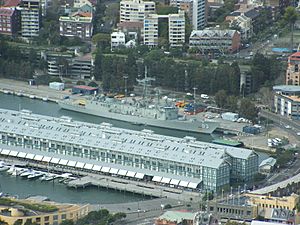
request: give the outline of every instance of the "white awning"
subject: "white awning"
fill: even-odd
[[[183,181],[181,180],[179,184],[179,186],[186,187],[187,187],[189,182],[185,181]]]
[[[40,161],[44,158],[43,157],[42,155],[35,155],[34,160]]]
[[[101,166],[98,165],[94,165],[92,169],[92,170],[97,171],[101,171]]]
[[[19,152],[17,156],[17,157],[21,158],[25,158],[25,157],[27,153],[21,152]]]
[[[52,157],[44,156],[44,159],[43,157],[42,162],[48,162],[49,163],[51,161]]]
[[[75,161],[68,161],[67,166],[74,167],[75,167],[75,166],[77,162]]]
[[[136,173],[135,178],[142,179],[144,178],[145,174],[141,173]]]
[[[61,159],[59,162],[60,165],[67,165],[68,161],[68,160]]]
[[[103,172],[108,173],[110,169],[110,167],[102,167],[101,172]]]
[[[18,151],[10,151],[9,156],[14,156],[14,157],[18,155]]]
[[[52,158],[50,162],[54,164],[59,164],[57,163],[61,160],[58,158]]]
[[[180,181],[180,180],[175,179],[171,179],[171,180],[170,184],[174,185],[178,185]]]
[[[85,163],[79,162],[78,161],[75,167],[78,168],[84,168]]]
[[[92,169],[94,165],[92,164],[85,164],[84,169],[86,169],[91,170]]]
[[[161,181],[161,183],[169,184],[171,180],[171,178],[169,178],[163,177]]]
[[[124,170],[120,169],[118,173],[118,175],[125,176],[126,176],[127,172],[127,170]]]
[[[11,150],[3,149],[1,153],[3,155],[9,155],[10,151]]]
[[[196,189],[198,185],[198,183],[196,183],[190,182],[188,185],[189,188]]]
[[[158,176],[154,176],[152,179],[152,181],[156,182],[160,182],[162,178],[163,177]]]
[[[28,153],[26,156],[26,159],[33,159],[35,155],[35,154]]]
[[[136,172],[128,171],[126,176],[131,177],[135,177]]]
[[[114,174],[118,174],[118,169],[112,168],[111,168],[109,172],[109,173]]]

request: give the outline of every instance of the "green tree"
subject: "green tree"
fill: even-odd
[[[0,219],[0,225],[7,225],[9,224],[4,221]]]
[[[298,13],[294,7],[290,6],[285,9],[285,12],[283,16],[283,20],[290,26],[291,36],[291,51],[292,51],[294,47],[293,45],[294,29],[295,22],[296,22],[299,16]]]
[[[88,84],[88,86],[93,87],[98,87],[99,86],[96,82],[92,81]]]
[[[94,68],[93,75],[96,81],[97,80],[102,80],[103,77],[102,76],[103,71],[102,70],[103,57],[102,53],[101,48],[98,48],[96,52],[96,54],[94,64]]]
[[[218,107],[223,108],[226,106],[227,102],[227,94],[225,90],[222,90],[218,91],[215,95],[215,101]]]
[[[257,109],[252,101],[247,98],[245,98],[241,100],[241,103],[239,109],[239,115],[252,121],[254,121],[257,117],[257,113],[258,113]]]
[[[21,219],[19,219],[15,221],[13,225],[22,225],[23,223]],[[1,224],[1,223],[0,222],[0,224]]]
[[[74,225],[74,222],[71,220],[65,220],[61,222],[60,225]]]
[[[76,85],[86,85],[85,81],[81,80],[80,80],[76,82]]]

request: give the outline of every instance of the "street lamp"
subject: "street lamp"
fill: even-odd
[[[194,116],[196,113],[196,92],[197,88],[195,87],[193,88],[194,92]]]
[[[127,82],[128,76],[124,75],[126,76],[123,76],[125,85],[125,91],[124,89],[125,95],[125,99],[127,96]]]

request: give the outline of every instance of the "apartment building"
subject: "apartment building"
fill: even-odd
[[[133,22],[143,22],[145,18],[146,15],[155,13],[155,2],[151,1],[133,0],[122,0],[120,3],[120,22],[124,22],[128,21]]]
[[[202,29],[206,26],[207,20],[207,0],[193,0],[193,9],[192,20],[193,28],[194,30],[198,30]]]
[[[239,48],[241,43],[241,36],[239,31],[233,30],[225,29],[227,30],[222,30],[215,28],[211,29],[197,30],[193,30],[190,36],[189,42],[190,46],[190,48],[197,48],[204,54],[211,53],[209,54],[218,53],[232,53],[236,52]]]
[[[144,21],[144,45],[146,45],[150,47],[154,47],[158,45],[158,25],[159,15],[155,14],[148,14]]]
[[[93,14],[89,13],[78,12],[74,14],[69,16],[62,16],[59,18],[60,28],[60,34],[61,36],[72,37],[78,37],[82,39],[87,40],[91,39],[92,35],[93,26],[92,25],[92,15]]]
[[[171,47],[182,47],[185,41],[185,16],[184,11],[179,11],[179,13],[177,14],[169,14],[169,43]]]
[[[296,52],[288,57],[288,64],[286,74],[286,84],[289,85],[300,85],[300,52]]]
[[[22,37],[27,38],[31,38],[35,37],[39,35],[39,33],[41,22],[41,18],[40,1],[38,0],[23,0],[20,5],[21,9],[21,31]]]
[[[275,112],[283,116],[285,116],[289,118],[294,119],[300,120],[300,86],[296,85],[278,85],[280,86],[275,86],[273,87],[274,95],[274,108]]]
[[[241,34],[241,39],[243,40],[247,40],[252,37],[253,33],[253,27],[252,23],[251,18],[250,18],[246,16],[242,13],[241,15],[234,17],[229,18],[227,21],[230,21],[230,27],[232,28],[236,28],[238,27]]]
[[[185,40],[185,16],[183,11],[179,11],[179,13],[177,14],[162,15],[154,14],[147,15],[144,21],[144,44],[151,47],[154,47],[158,45],[159,33],[159,20],[163,19],[167,19],[168,21],[169,40],[170,47],[180,47],[184,44]]]
[[[111,51],[113,51],[115,49],[120,47],[121,46],[125,46],[125,34],[123,32],[119,31],[117,32],[113,32],[111,35]]]
[[[8,35],[13,36],[17,35],[20,29],[20,12],[15,8],[6,8],[2,7],[4,8],[0,8],[0,34]]]

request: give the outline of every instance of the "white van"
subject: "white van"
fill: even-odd
[[[205,94],[201,94],[200,97],[203,99],[209,99],[209,96]]]

